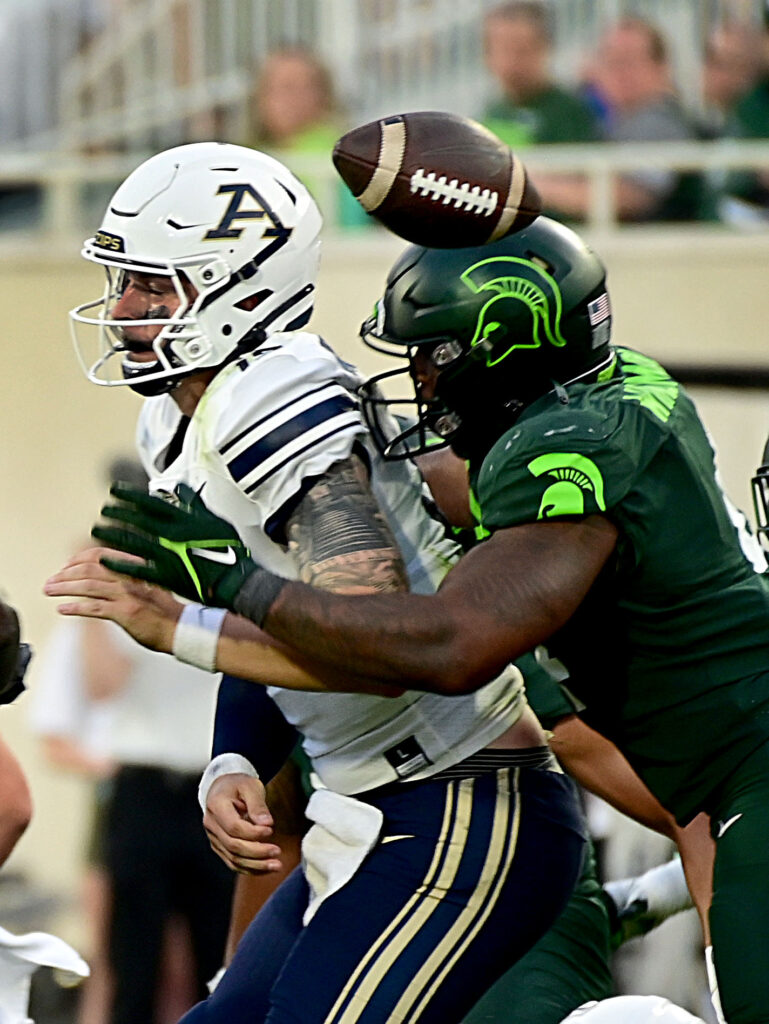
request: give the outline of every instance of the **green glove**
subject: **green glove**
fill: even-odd
[[[179,484],[175,490],[178,505],[124,484],[116,483],[109,492],[122,503],[102,508],[103,517],[127,525],[130,529],[111,526],[94,526],[92,536],[108,546],[144,558],[144,563],[127,562],[119,559],[103,558],[101,563],[114,571],[159,585],[181,596],[207,604],[232,609],[235,597],[245,581],[259,566],[253,560],[232,524],[210,512],[199,495],[185,484]]]

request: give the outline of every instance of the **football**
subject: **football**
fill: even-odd
[[[331,155],[337,171],[365,211],[403,239],[428,247],[464,247],[488,243],[528,226],[541,211],[541,200],[520,159],[492,132],[472,119],[447,113],[427,111],[393,115],[350,130],[338,140]]]

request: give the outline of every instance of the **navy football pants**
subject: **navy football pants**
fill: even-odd
[[[506,768],[476,778],[395,785],[359,797],[381,808],[385,819],[380,839],[352,880],[323,903],[306,928],[301,925],[308,889],[299,869],[280,887],[247,930],[231,964],[213,995],[186,1014],[182,1024],[383,1024],[387,1022],[458,1023],[491,983],[541,937],[565,906],[580,871],[584,841],[581,819],[572,783],[562,774],[542,769]]]

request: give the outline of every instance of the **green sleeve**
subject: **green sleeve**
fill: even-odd
[[[580,518],[595,513],[608,513],[624,496],[630,488],[644,459],[643,447],[623,422],[607,436],[602,410],[568,409],[563,412],[550,412],[508,433],[494,447],[482,465],[476,489],[483,527],[489,531],[535,521],[556,518]],[[558,417],[564,423],[559,428]]]

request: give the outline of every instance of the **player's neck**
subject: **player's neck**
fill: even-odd
[[[192,416],[208,385],[217,371],[213,368],[201,372],[182,380],[176,388],[171,392],[171,396],[176,403],[183,415],[188,417]]]

